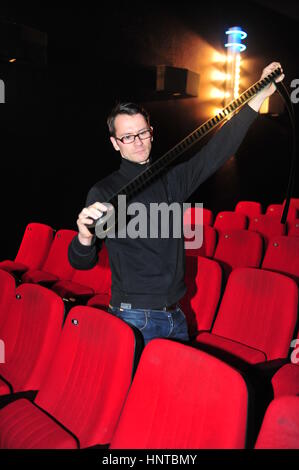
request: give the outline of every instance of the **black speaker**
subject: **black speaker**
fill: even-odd
[[[164,92],[170,94],[174,96],[191,97],[197,97],[199,92],[199,86],[200,78],[199,74],[194,72],[187,69],[163,65],[158,65],[156,68],[156,90],[159,92]]]

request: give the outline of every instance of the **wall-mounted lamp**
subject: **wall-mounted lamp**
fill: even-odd
[[[241,53],[246,50],[246,46],[241,41],[247,37],[247,33],[238,26],[230,27],[226,32],[228,39],[225,45],[227,49],[226,71],[227,79],[226,77],[225,87],[226,93],[224,103],[224,107],[233,99],[237,98],[239,95],[240,75],[241,63]]]

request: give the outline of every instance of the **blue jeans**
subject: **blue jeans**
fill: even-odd
[[[184,341],[189,341],[188,327],[187,326],[186,317],[178,305],[177,308],[169,312],[162,310],[138,309],[125,309],[117,307],[109,307],[109,311],[126,322],[138,328],[141,332],[144,338],[144,343],[147,344],[151,339],[158,338],[169,338]]]

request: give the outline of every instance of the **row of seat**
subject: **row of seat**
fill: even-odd
[[[68,250],[71,240],[79,233],[73,230],[68,230],[62,229],[57,231],[53,240],[54,232],[52,228],[46,225],[37,223],[30,223],[26,228],[23,238],[16,257],[14,261],[8,260],[0,262],[0,269],[16,274],[20,282],[35,283],[49,287],[56,292],[63,298],[68,299],[81,299],[86,301],[97,294],[99,294],[107,300],[111,289],[111,273],[107,250],[104,244],[99,254],[98,264],[90,270],[78,270],[73,268],[70,264],[68,258]]]
[[[196,249],[190,248],[186,248],[186,253],[187,257],[192,257],[201,256],[213,259],[219,262],[223,269],[225,276],[225,281],[233,269],[237,267],[255,267],[279,272],[291,276],[297,283],[299,280],[299,237],[275,236],[270,239],[266,248],[264,248],[263,239],[260,234],[245,230],[236,230],[224,232],[217,235],[213,227],[203,226],[203,242],[201,247]]]
[[[190,224],[192,229],[195,225],[202,225],[214,228],[218,233],[234,230],[248,230],[256,232],[262,235],[265,240],[266,245],[271,237],[283,235],[299,237],[299,219],[295,219],[287,224],[282,224],[279,218],[264,214],[248,217],[243,213],[231,211],[222,211],[218,213],[213,224],[204,222],[210,219],[206,217],[206,213],[210,214],[212,212],[208,209],[190,208],[184,212],[184,224],[185,230]],[[199,214],[202,214],[202,220]]]
[[[68,247],[73,237],[77,235],[77,231],[69,230],[59,230],[51,242],[52,229],[42,224],[31,223],[27,228],[15,262],[7,261],[0,263],[0,269],[15,273],[20,277],[21,282],[37,283],[49,287],[65,299],[79,299],[89,305],[108,305],[110,297],[111,285],[111,273],[107,251],[104,244],[100,253],[97,265],[89,270],[78,270],[73,268],[68,261]],[[223,282],[225,283],[231,271],[238,267],[255,267],[283,273],[291,277],[297,282],[299,281],[299,237],[276,236],[272,238],[264,252],[262,236],[257,233],[246,230],[235,230],[221,233],[217,236],[215,229],[209,226],[203,226],[203,244],[198,250],[186,249],[187,259],[191,256],[202,256],[211,258],[217,261],[222,268],[224,273]],[[46,257],[45,253],[47,244],[49,249]],[[20,259],[25,262],[20,264]]]
[[[298,287],[293,280],[281,274],[250,268],[239,268],[232,271],[222,296],[221,287],[221,270],[216,261],[198,257],[199,258],[189,258],[186,273],[187,292],[180,302],[187,319],[190,337],[193,345],[208,347],[223,357],[229,355],[242,363],[254,365],[282,359],[288,360],[291,344],[296,336],[298,328]],[[42,307],[40,297],[45,288],[23,283],[17,290],[13,307],[16,311],[31,310],[37,312],[36,329],[41,328],[44,321],[50,322],[54,332],[60,331],[63,322],[62,317],[65,310],[61,306],[59,315],[53,313],[53,308],[57,313],[58,309],[56,304],[51,308],[51,299],[58,299],[50,289],[47,297],[43,294],[46,304]],[[19,328],[24,333],[27,329],[4,306],[8,304],[7,299],[13,299],[15,289],[14,278],[9,274],[0,270],[0,284],[2,293],[0,297],[0,330],[7,345],[6,355],[15,344]],[[33,290],[34,295],[30,294],[32,287],[40,287],[41,290]],[[22,292],[29,292],[28,297],[22,298]],[[56,319],[46,317],[48,311]],[[34,370],[29,361],[26,362],[29,369]],[[42,342],[42,334],[37,337]],[[7,385],[1,385],[7,391]],[[21,348],[23,341],[18,341]],[[3,324],[7,333],[3,332]],[[60,298],[60,305],[64,305]],[[29,336],[26,340],[31,341]]]
[[[238,201],[233,212],[236,213],[245,215],[248,219],[252,219],[261,215],[267,215],[281,220],[285,204],[285,200],[282,204],[269,204],[264,213],[260,202],[252,201]],[[191,223],[195,223],[197,215],[197,218],[198,223],[211,226],[215,224],[221,227],[223,223],[221,215],[226,214],[226,211],[222,211],[217,214],[216,218],[211,210],[204,208],[202,212],[197,210],[193,207],[187,211],[188,217],[191,217]],[[298,235],[298,229],[295,225],[299,223],[299,198],[291,198],[287,218],[287,225],[286,230],[293,232],[292,235]],[[236,224],[245,225],[247,221],[241,216],[236,218]],[[236,228],[245,228],[240,226]],[[229,210],[228,213],[232,213]]]
[[[1,296],[0,311],[6,309],[5,321],[0,330],[6,346],[6,364],[0,364],[1,394],[10,395],[12,400],[0,410],[0,448],[84,448],[94,446],[108,446],[112,449],[120,448],[243,448],[251,445],[257,448],[299,448],[298,400],[299,387],[282,392],[267,404],[266,414],[256,436],[249,436],[255,415],[256,397],[249,379],[243,372],[215,355],[192,345],[164,339],[152,340],[142,351],[142,338],[139,331],[107,312],[87,306],[78,306],[71,309],[62,330],[63,300],[55,293],[39,285],[23,284],[15,289],[13,278],[7,273],[1,272],[2,284],[7,283],[5,299]],[[38,390],[34,400],[19,398],[14,393],[29,389]],[[299,369],[298,365],[290,363],[278,370],[271,382],[282,380],[284,367]],[[243,299],[240,291],[239,303],[247,308],[248,296]],[[265,301],[272,292],[268,291],[264,299],[256,298],[256,304]],[[245,272],[258,270],[239,270],[241,285]],[[294,301],[294,295],[282,314],[286,314]],[[280,355],[282,341],[275,350]],[[252,290],[253,285],[247,282],[248,290]],[[288,287],[294,282],[286,278]],[[268,330],[269,322],[263,327]],[[277,303],[277,295],[272,303]],[[234,279],[238,278],[236,269]]]

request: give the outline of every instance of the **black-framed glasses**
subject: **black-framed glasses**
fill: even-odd
[[[120,141],[124,144],[129,144],[134,142],[137,136],[140,140],[145,140],[151,138],[152,136],[152,129],[147,129],[135,134],[130,134],[126,135],[121,138],[119,138],[115,136],[116,139]]]

